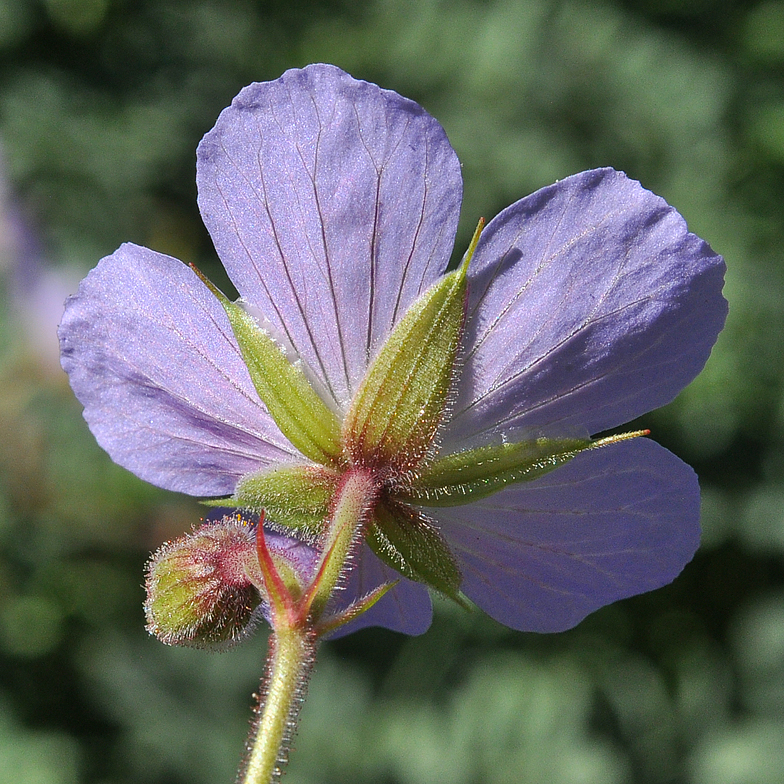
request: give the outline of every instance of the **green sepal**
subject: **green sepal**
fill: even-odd
[[[296,530],[314,537],[321,533],[340,477],[338,473],[318,466],[291,465],[245,476],[238,483],[234,494],[228,505],[257,512],[265,511],[267,521],[275,527]]]
[[[466,450],[442,457],[421,468],[407,485],[396,490],[395,497],[418,506],[446,507],[464,505],[496,493],[511,483],[531,481],[565,464],[582,451],[600,448],[616,443],[650,434],[647,430],[612,435],[595,441],[589,438],[553,439],[544,438],[516,443],[504,443]]]
[[[409,579],[420,582],[463,605],[459,592],[462,576],[454,556],[437,528],[420,513],[406,505],[387,502],[378,504],[374,512],[373,521],[369,527],[366,539],[367,543],[379,559]]]
[[[360,599],[356,601],[343,611],[320,622],[316,627],[316,636],[321,637],[330,633],[352,621],[371,608],[393,588],[397,585],[399,581],[382,584]]]
[[[533,480],[568,462],[579,452],[592,447],[593,443],[590,439],[554,439],[540,438],[536,440],[516,443],[503,443],[458,452],[438,459],[418,471],[414,480],[406,487],[395,493],[397,497],[420,506],[456,506],[470,503],[498,492],[511,483]]]
[[[464,322],[467,265],[443,278],[419,298],[396,326],[372,363],[353,400],[344,425],[344,440],[353,460],[362,465],[382,464],[404,470],[414,468],[426,455],[443,416],[453,376],[456,355]]]
[[[340,424],[337,417],[327,406],[311,385],[302,369],[289,360],[279,344],[257,324],[254,318],[238,305],[233,303],[199,272],[194,270],[220,302],[226,313],[253,383],[258,394],[281,431],[302,454],[316,462],[327,465],[336,462],[341,454],[340,441]]]

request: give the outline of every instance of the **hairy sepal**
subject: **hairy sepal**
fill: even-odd
[[[459,592],[462,577],[455,558],[437,528],[420,513],[405,505],[387,501],[377,506],[367,533],[367,543],[378,558],[409,579],[422,583],[442,594],[462,604]]]
[[[340,474],[319,466],[296,465],[283,467],[245,476],[239,481],[234,495],[230,501],[230,505],[257,512],[264,511],[268,524],[283,530],[295,530],[310,538],[318,536],[321,532],[340,478]]]
[[[456,356],[465,317],[466,264],[444,277],[417,300],[395,328],[374,360],[353,400],[344,425],[344,441],[353,461],[364,465],[384,465],[406,470],[414,467],[426,456],[443,416],[452,382]]]
[[[511,483],[532,481],[567,463],[582,451],[606,447],[612,444],[646,435],[650,432],[646,430],[619,434],[596,440],[585,438],[538,439],[514,443],[500,443],[454,453],[438,459],[421,468],[406,486],[396,492],[396,497],[419,506],[443,507],[464,505],[496,493]]]
[[[397,494],[402,499],[421,506],[454,506],[466,504],[493,494],[514,482],[531,481],[570,461],[576,454],[592,446],[591,439],[539,439],[517,443],[501,443],[458,452],[438,459],[419,470],[410,485]]]
[[[254,318],[239,305],[232,302],[199,272],[195,270],[223,306],[256,390],[280,430],[302,454],[318,463],[329,465],[337,462],[341,453],[339,420],[311,385],[303,369],[291,362],[283,349],[272,336],[260,327]]]
[[[322,637],[332,633],[339,628],[354,620],[377,604],[389,591],[397,585],[399,581],[382,584],[366,595],[353,603],[343,611],[324,620],[320,621],[316,628],[316,637]]]

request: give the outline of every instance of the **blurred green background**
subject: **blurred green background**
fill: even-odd
[[[191,500],[151,488],[111,463],[90,436],[57,362],[54,332],[65,296],[96,261],[128,239],[196,263],[226,285],[195,205],[195,145],[243,84],[277,77],[285,68],[325,60],[417,100],[443,123],[464,165],[465,197],[458,248],[464,248],[477,219],[560,177],[594,166],[614,165],[665,197],[728,262],[729,321],[702,376],[672,404],[640,420],[657,439],[696,467],[703,485],[704,546],[679,579],[666,589],[605,608],[568,633],[546,636],[511,632],[487,618],[439,604],[432,630],[418,639],[372,629],[322,647],[288,775],[289,784],[355,782],[381,784],[779,784],[784,778],[784,87],[784,1],[690,0],[384,0],[307,2],[235,0],[0,0],[0,630],[0,784],[216,784],[233,780],[265,654],[264,633],[233,652],[219,655],[165,648],[143,632],[141,581],[147,552],[196,523],[203,510]]]

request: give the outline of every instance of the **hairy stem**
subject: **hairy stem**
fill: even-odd
[[[255,720],[247,746],[247,754],[237,778],[238,784],[270,784],[279,780],[287,760],[291,741],[295,733],[300,710],[314,662],[318,625],[333,594],[339,585],[352,554],[361,537],[364,525],[377,494],[376,480],[370,472],[361,469],[348,472],[336,490],[331,516],[321,543],[321,555],[316,572],[306,590],[297,598],[288,591],[265,545],[263,530],[258,532],[259,562],[270,603],[272,633],[270,637],[270,653]]]
[[[371,472],[359,469],[347,472],[335,493],[330,522],[321,543],[322,553],[317,575],[314,580],[306,600],[312,621],[318,622],[328,602],[338,587],[357,546],[361,540],[365,524],[377,495],[376,479]]]
[[[298,717],[314,662],[316,643],[313,633],[307,629],[295,627],[279,629],[270,636],[270,653],[256,718],[247,746],[248,752],[237,778],[238,784],[270,784],[279,780],[288,758],[290,744],[296,732]]]

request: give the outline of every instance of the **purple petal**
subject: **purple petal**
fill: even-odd
[[[428,590],[425,586],[402,577],[399,573],[382,563],[364,543],[357,562],[349,573],[345,586],[336,596],[335,603],[336,609],[344,609],[354,601],[365,596],[381,584],[388,582],[399,582],[370,609],[353,621],[338,629],[329,638],[334,639],[370,626],[380,626],[411,635],[423,634],[429,627],[432,619],[432,606]]]
[[[264,530],[264,537],[268,550],[273,554],[285,558],[297,576],[301,585],[308,585],[313,578],[319,563],[319,551],[313,546],[294,537],[271,531],[265,525]]]
[[[699,543],[699,489],[695,472],[675,456],[652,441],[642,438],[579,454],[570,463],[531,483],[521,483],[471,505],[431,511],[459,560],[463,573],[462,591],[481,608],[503,624],[521,631],[554,632],[571,628],[591,612],[611,602],[665,585],[674,579],[692,557]]]
[[[276,427],[257,396],[222,307],[191,270],[177,260],[128,243],[103,260],[83,281],[76,295],[68,300],[59,332],[64,366],[93,435],[113,460],[145,480],[165,488],[200,496],[229,495],[240,476],[298,454]]]
[[[199,145],[197,177],[200,209],[218,253],[242,297],[260,308],[325,384],[340,406],[345,406],[362,377],[370,359],[415,297],[437,279],[448,262],[458,219],[462,188],[459,163],[440,125],[418,105],[394,93],[354,79],[334,66],[317,65],[287,72],[277,81],[253,84],[239,94]]]
[[[468,319],[464,343],[466,354],[458,400],[445,439],[452,444],[481,439],[492,431],[522,428],[530,432],[595,433],[624,423],[671,400],[702,368],[726,316],[727,306],[721,294],[725,264],[703,241],[688,232],[682,217],[661,199],[620,173],[606,168],[575,175],[519,201],[497,216],[484,231],[471,265]]]

